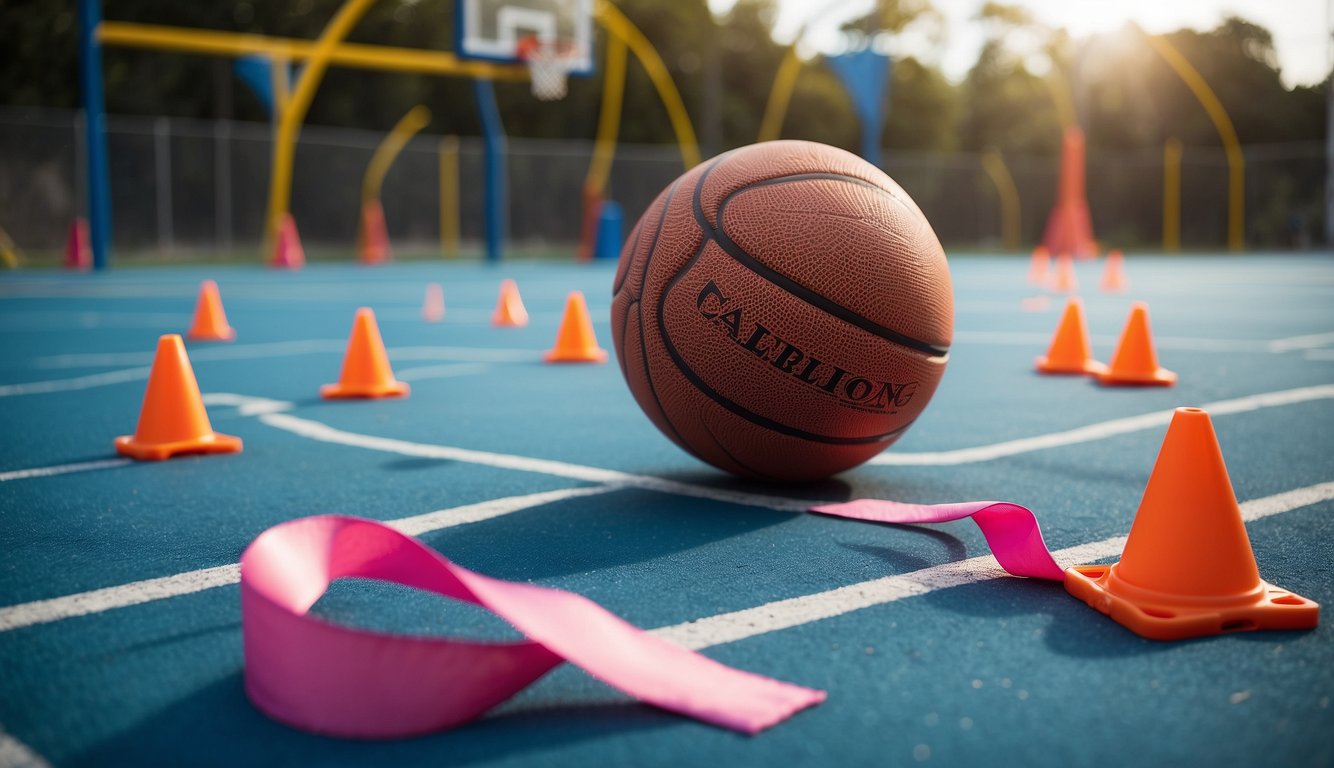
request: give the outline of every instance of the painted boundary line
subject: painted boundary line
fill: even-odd
[[[657,629],[652,633],[694,651],[838,616],[858,610],[961,585],[1011,577],[999,567],[994,557],[988,554],[804,596],[776,601],[751,608]],[[1249,501],[1240,505],[1243,518],[1249,522],[1334,499],[1334,482],[1327,482]],[[1117,536],[1052,552],[1058,561],[1082,564],[1118,555],[1124,548],[1126,536]]]
[[[186,595],[239,582],[240,568],[238,562],[69,595],[0,608],[0,632]],[[615,484],[557,490],[491,500],[417,515],[387,522],[392,526],[409,535],[417,536],[429,532],[490,519],[533,507],[569,499],[590,496],[617,490]]]
[[[51,476],[69,473],[107,469],[119,467],[132,463],[132,459],[124,458],[108,459],[52,466],[0,472],[0,482]]]
[[[1070,430],[975,447],[936,452],[907,453],[889,452],[875,456],[868,463],[876,465],[915,466],[944,466],[979,462],[1051,448],[1077,444],[1164,426],[1170,422],[1174,410],[1165,410],[1101,422]],[[1200,406],[1214,416],[1227,415],[1253,411],[1263,408],[1334,398],[1334,385],[1319,385],[1213,402]]]

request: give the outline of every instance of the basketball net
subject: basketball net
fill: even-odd
[[[574,68],[578,52],[577,46],[555,42],[544,42],[535,37],[530,37],[520,41],[517,52],[530,71],[531,92],[535,98],[544,101],[560,100],[566,96],[568,74]]]

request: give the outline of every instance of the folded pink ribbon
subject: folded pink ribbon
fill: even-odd
[[[812,507],[810,511],[828,516],[892,524],[939,523],[970,517],[979,527],[1002,568],[1013,575],[1062,581],[1064,571],[1055,561],[1045,543],[1035,516],[1029,509],[1013,503],[988,501],[933,505],[910,504],[885,500],[862,499],[849,502]]]
[[[344,737],[389,738],[421,734],[469,722],[522,689],[565,660],[604,682],[643,702],[751,735],[825,699],[825,693],[734,669],[639,630],[582,596],[554,589],[493,579],[462,568],[421,543],[381,523],[344,516],[316,516],[277,525],[257,537],[240,559],[246,693],[267,716],[302,729]],[[335,625],[307,613],[333,580],[342,577],[364,577],[402,584],[481,606],[503,618],[529,639],[521,642],[491,643],[387,634]]]

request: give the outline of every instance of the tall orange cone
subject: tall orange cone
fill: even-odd
[[[217,285],[213,280],[205,280],[201,285],[192,325],[187,335],[190,340],[211,341],[233,341],[236,335],[234,329],[228,325]]]
[[[1028,282],[1035,285],[1044,286],[1048,284],[1050,265],[1050,255],[1046,247],[1042,245],[1038,245],[1033,249],[1028,277]]]
[[[1147,304],[1137,301],[1132,306],[1130,315],[1106,371],[1098,375],[1098,382],[1105,385],[1173,386],[1177,380],[1177,374],[1159,366],[1149,326]]]
[[[1036,359],[1035,364],[1038,372],[1046,374],[1079,374],[1098,375],[1106,371],[1106,367],[1092,356],[1090,343],[1081,300],[1072,296],[1067,302],[1046,355]]]
[[[72,222],[67,241],[64,263],[64,268],[85,271],[92,269],[92,257],[90,243],[89,226],[86,219],[79,217]]]
[[[1105,267],[1100,283],[1100,289],[1104,292],[1118,293],[1128,289],[1128,282],[1124,272],[1124,254],[1118,249],[1112,249],[1107,253]]]
[[[357,310],[338,383],[321,386],[321,396],[327,399],[401,397],[409,393],[409,384],[395,380],[373,311],[364,307]]]
[[[138,460],[163,460],[182,453],[229,453],[242,451],[242,442],[239,438],[214,432],[205,410],[199,388],[180,335],[171,334],[160,336],[135,434],[116,438],[114,442],[117,452]]]
[[[1064,130],[1056,202],[1049,216],[1042,241],[1051,254],[1067,254],[1077,258],[1089,258],[1096,254],[1097,246],[1093,238],[1089,209],[1086,195],[1085,142],[1084,134],[1077,126],[1070,126]]]
[[[427,286],[422,309],[422,318],[429,323],[441,322],[445,315],[445,305],[443,289],[439,283],[431,283]]]
[[[1172,640],[1259,629],[1308,629],[1317,626],[1320,608],[1316,603],[1261,580],[1241,514],[1208,413],[1196,408],[1177,408],[1132,525],[1120,563],[1109,565],[1078,566],[1065,571],[1065,586],[1069,592],[1141,636],[1159,640]]]
[[[528,323],[528,314],[524,306],[515,281],[511,279],[504,279],[501,284],[498,301],[492,317],[492,325],[502,327],[525,327]]]
[[[392,253],[387,232],[382,204],[378,199],[372,198],[363,202],[359,232],[359,259],[362,264],[371,265],[383,264],[392,258]]]
[[[604,363],[608,358],[608,353],[598,346],[592,322],[587,309],[585,298],[581,292],[573,291],[568,295],[567,302],[554,347],[544,354],[544,361],[550,363]]]
[[[269,265],[276,268],[293,269],[301,269],[305,264],[304,253],[294,219],[289,212],[283,215],[274,243],[274,249]]]
[[[1073,258],[1068,254],[1064,254],[1057,258],[1057,268],[1051,277],[1050,288],[1054,291],[1066,293],[1075,293],[1078,289],[1078,283],[1073,264]]]

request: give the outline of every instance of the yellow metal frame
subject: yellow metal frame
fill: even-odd
[[[800,32],[787,50],[777,73],[768,98],[757,141],[761,142],[775,140],[779,138],[783,121],[784,121],[801,67],[801,61],[797,51],[797,43],[801,38]]]
[[[1002,240],[1004,247],[1008,250],[1015,250],[1019,249],[1021,216],[1020,199],[1018,190],[1000,152],[994,149],[983,154],[981,160],[984,169],[996,187],[1000,203]]]
[[[1224,107],[1202,76],[1179,51],[1161,36],[1146,35],[1148,42],[1188,86],[1213,122],[1225,149],[1229,171],[1228,222],[1228,249],[1235,252],[1244,249],[1244,156],[1234,127]]]
[[[602,197],[609,176],[619,132],[627,67],[627,43],[619,37],[610,37],[607,42],[602,100],[593,155],[586,177],[584,187],[586,195]]]
[[[1163,159],[1164,165],[1163,190],[1163,221],[1162,244],[1165,251],[1176,252],[1180,250],[1181,179],[1182,142],[1173,136],[1164,143]]]
[[[384,177],[395,160],[412,137],[428,125],[432,116],[430,110],[421,104],[410,109],[395,125],[382,141],[373,155],[363,179],[362,192],[362,202],[379,199]]]
[[[439,169],[440,236],[442,255],[446,257],[458,256],[460,249],[459,189],[459,141],[456,135],[441,136],[438,147]]]

